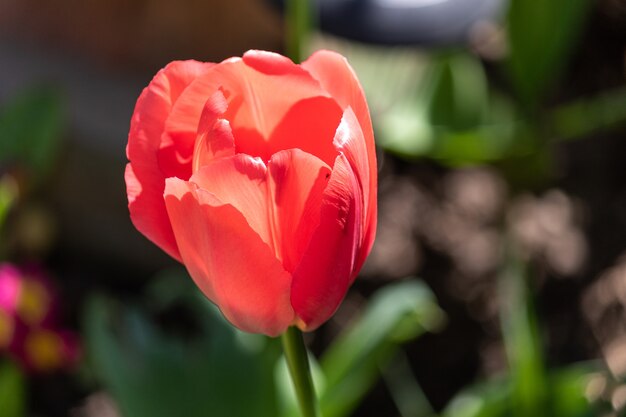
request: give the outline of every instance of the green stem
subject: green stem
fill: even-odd
[[[282,336],[282,340],[284,352],[300,408],[303,417],[321,417],[318,404],[313,385],[308,358],[301,331],[295,327],[290,327]]]
[[[306,49],[310,34],[312,25],[312,20],[311,5],[309,0],[286,0],[285,6],[286,26],[286,51],[288,56],[296,63],[300,63],[306,56]]]
[[[6,175],[0,178],[0,229],[2,229],[5,220],[10,210],[16,201],[18,196],[18,192],[17,185],[14,179],[10,175]]]
[[[7,246],[7,239],[3,239],[2,236],[6,220],[11,210],[17,202],[19,195],[19,191],[18,186],[14,178],[7,174],[0,177],[0,261],[5,258]]]

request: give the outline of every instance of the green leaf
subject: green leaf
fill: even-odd
[[[324,354],[320,361],[325,377],[325,389],[321,396],[321,407],[324,417],[339,417],[348,415],[356,406],[380,376],[380,369],[391,357],[401,343],[414,339],[425,331],[432,330],[441,325],[444,318],[443,312],[439,308],[431,291],[422,283],[416,280],[410,280],[385,287],[374,295],[362,317],[336,339]]]
[[[501,318],[505,345],[513,384],[512,400],[514,404],[516,415],[521,416],[533,415],[538,417],[547,415],[548,394],[549,384],[543,358],[543,346],[539,331],[539,327],[533,304],[533,299],[529,289],[527,266],[520,260],[510,254],[506,262],[505,268],[502,274],[500,294],[503,300],[503,308],[501,312]]]
[[[511,394],[512,392],[510,380],[503,378],[498,378],[488,383],[481,383],[468,388],[457,394],[442,413],[442,417],[507,417],[513,415],[511,411]]]
[[[213,417],[248,416],[273,417],[277,415],[273,370],[279,351],[276,341],[260,336],[241,333],[226,322],[216,308],[194,289],[193,293],[170,301],[169,307],[187,308],[199,324],[192,334],[178,333],[183,325],[177,321],[173,327],[176,332],[169,332],[160,323],[165,310],[153,311],[154,319],[143,309],[136,306],[124,306],[101,297],[93,298],[87,308],[85,321],[86,349],[96,376],[118,403],[124,415],[128,417],[169,417],[173,416],[202,417],[209,415]],[[151,300],[152,306],[163,306],[160,301]],[[166,285],[161,285],[160,289],[150,291],[154,294],[161,292]],[[178,278],[189,280],[189,276]]]
[[[531,109],[544,97],[553,83],[567,64],[569,55],[575,43],[578,33],[582,26],[590,2],[586,0],[552,0],[548,1],[528,0],[511,0],[508,16],[508,32],[510,51],[508,66],[509,72],[514,85],[522,101]]]
[[[400,413],[401,417],[420,417],[435,416],[435,412],[412,372],[408,358],[405,352],[399,349],[395,356],[386,367],[382,369],[385,382],[390,393]]]
[[[0,417],[20,417],[24,416],[25,406],[25,395],[24,378],[18,367],[13,363],[7,360],[0,362]]]
[[[435,61],[429,75],[425,78],[424,83],[427,89],[422,99],[427,103],[429,119],[434,126],[444,126],[451,130],[463,131],[480,125],[484,119],[488,103],[488,90],[486,77],[479,61],[469,55],[461,53],[443,55]]]
[[[584,417],[598,414],[592,412],[596,405],[590,404],[585,394],[590,380],[593,375],[598,375],[605,372],[604,366],[597,362],[586,362],[568,366],[557,370],[551,373],[550,378],[550,400],[552,412],[551,415],[557,416],[578,417]]]
[[[40,178],[48,174],[58,154],[63,119],[61,108],[61,100],[59,95],[55,90],[43,88],[25,92],[10,103],[0,112],[0,164],[20,164]]]
[[[376,123],[379,142],[389,151],[408,158],[430,157],[452,166],[463,165],[496,161],[530,153],[535,149],[534,139],[521,134],[525,127],[514,106],[508,99],[489,90],[485,73],[481,63],[469,54],[456,52],[441,55],[433,61],[423,77],[418,82],[420,86],[410,97],[405,93],[385,112],[380,115]]]

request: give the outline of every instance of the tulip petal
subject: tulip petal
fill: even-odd
[[[201,167],[210,163],[213,159],[231,156],[235,155],[235,147],[234,138],[228,121],[220,118],[227,109],[227,103],[222,91],[218,89],[206,102],[199,123],[197,131],[197,137],[194,151],[192,172],[198,171]]]
[[[359,163],[357,171],[361,179],[369,178],[369,185],[363,182],[364,190],[369,190],[369,194],[366,198],[365,210],[366,214],[365,229],[363,241],[365,249],[359,257],[359,269],[372,246],[376,230],[377,216],[377,174],[376,151],[372,126],[367,104],[363,90],[353,70],[345,58],[336,52],[322,50],[315,53],[300,66],[306,69],[336,101],[345,110],[352,108],[361,130],[366,147],[367,164]],[[356,153],[352,152],[354,156],[349,158],[356,162]],[[347,155],[351,151],[346,151]]]
[[[178,163],[162,163],[166,158],[160,158],[168,152],[163,153],[162,137],[165,127],[165,122],[169,115],[173,104],[190,83],[209,68],[213,64],[205,64],[194,61],[177,61],[171,63],[157,74],[138,99],[131,122],[127,152],[127,156],[130,162],[127,166],[125,175],[131,220],[137,229],[171,256],[180,261],[180,257],[167,215],[163,199],[164,182],[166,177],[180,175]]]
[[[330,94],[344,110],[348,107],[352,107],[362,127],[368,146],[368,151],[374,151],[373,155],[375,158],[374,139],[371,121],[367,104],[363,90],[354,71],[345,58],[338,53],[326,50],[320,50],[309,57],[306,61],[301,64],[301,67],[305,69],[319,82],[323,89]],[[372,166],[376,167],[376,163]]]
[[[287,271],[292,272],[298,264],[319,222],[319,212],[323,193],[330,176],[330,168],[318,158],[298,149],[290,149],[274,154],[266,167],[261,159],[242,154],[215,160],[200,169],[190,180],[204,190],[209,192],[224,203],[232,205],[244,216],[250,226],[270,248],[278,259],[282,261]]]
[[[290,76],[297,75],[304,77],[304,79],[310,80],[309,74],[289,58],[274,52],[259,50],[250,50],[243,54],[242,59],[247,66],[254,69],[259,72],[267,75],[282,76]]]
[[[225,204],[230,204],[242,214],[250,226],[270,248],[274,253],[275,243],[273,224],[268,213],[268,197],[267,168],[262,160],[243,154],[238,154],[231,157],[221,158],[213,161],[207,165],[202,167],[191,177],[190,181],[198,185],[201,189],[209,192]]]
[[[166,183],[165,201],[184,263],[193,279],[206,296],[217,304],[227,319],[242,330],[276,336],[283,332],[293,321],[294,315],[289,298],[291,276],[273,255],[269,248],[249,226],[241,213],[231,205],[220,202],[215,196],[191,183],[175,178],[169,178]]]
[[[349,287],[355,266],[355,260],[360,241],[359,225],[363,209],[363,199],[357,179],[347,158],[343,155],[338,155],[328,185],[323,194],[320,212],[320,222],[313,235],[307,249],[293,275],[291,302],[296,314],[303,323],[306,330],[313,330],[323,323],[335,312]]]
[[[293,63],[287,64],[284,60],[280,69],[280,76],[264,72],[268,69],[261,65],[264,60],[267,67],[273,64],[271,57],[277,54],[266,53],[262,55],[256,55],[252,61],[247,53],[240,62],[231,62],[227,65],[220,65],[217,71],[222,73],[225,81],[223,85],[226,90],[232,92],[235,99],[227,112],[226,117],[231,123],[237,142],[237,151],[257,156],[267,161],[276,150],[269,145],[270,139],[273,131],[293,105],[299,101],[308,98],[327,95],[309,74]],[[252,150],[246,146],[256,144],[259,148]],[[259,145],[266,145],[262,149]]]
[[[287,112],[272,133],[268,143],[262,143],[272,154],[284,149],[297,148],[316,156],[322,160],[331,167],[339,153],[333,144],[333,138],[338,125],[344,112],[333,99],[325,97],[314,97],[312,98],[304,99],[294,104]],[[254,143],[244,145],[249,149],[254,149]]]
[[[314,78],[306,71],[286,58],[270,52],[249,51],[241,58],[231,58],[215,66],[203,76],[196,79],[185,91],[176,104],[168,123],[168,131],[178,131],[185,130],[187,125],[198,121],[207,96],[221,88],[228,103],[228,109],[222,117],[230,122],[233,134],[236,140],[237,152],[260,157],[267,162],[276,151],[285,149],[270,145],[272,133],[295,103],[305,99],[328,95]],[[327,140],[332,140],[332,134]]]
[[[352,280],[356,277],[371,249],[376,225],[376,187],[372,188],[371,175],[373,171],[370,170],[366,142],[363,136],[363,132],[354,112],[349,106],[345,111],[338,128],[333,142],[338,151],[345,155],[357,180],[362,198],[363,209],[362,218],[358,219],[359,227],[360,244]]]
[[[268,164],[271,199],[268,203],[272,206],[276,235],[276,245],[286,271],[293,272],[300,263],[302,257],[309,245],[310,240],[320,221],[320,209],[322,202],[322,197],[331,176],[331,170],[322,160],[299,149],[292,149],[275,153]]]

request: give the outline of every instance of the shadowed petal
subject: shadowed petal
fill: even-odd
[[[291,302],[295,312],[307,330],[313,330],[327,320],[336,310],[349,287],[355,266],[356,254],[359,246],[360,234],[358,226],[362,217],[363,201],[358,182],[348,160],[344,155],[339,155],[336,161],[328,185],[323,194],[320,213],[320,222],[314,233],[307,249],[293,275]]]
[[[180,260],[180,258],[162,198],[165,178],[180,175],[179,163],[162,163],[160,156],[163,148],[162,137],[165,127],[165,122],[171,111],[173,104],[192,81],[209,69],[212,64],[206,64],[193,61],[177,61],[171,63],[157,74],[143,91],[137,102],[131,122],[127,152],[127,156],[130,161],[125,174],[131,219],[139,231],[173,257]]]
[[[272,208],[273,220],[277,238],[276,243],[280,256],[287,271],[293,272],[298,265],[319,223],[322,196],[331,175],[330,168],[320,159],[299,149],[291,149],[274,154],[269,164],[269,175],[271,199],[269,202]]]
[[[333,138],[342,116],[343,112],[334,100],[326,97],[314,97],[299,101],[293,105],[273,131],[268,143],[265,145],[269,153],[273,154],[283,149],[298,148],[323,160],[330,167],[339,153],[333,144]],[[252,146],[244,145],[251,148]]]
[[[294,314],[289,299],[291,276],[274,256],[269,248],[250,227],[241,213],[232,205],[224,204],[209,192],[199,189],[193,184],[174,178],[169,178],[166,185],[165,201],[184,263],[193,279],[207,297],[218,305],[227,319],[242,330],[274,336],[279,335],[293,322]]]
[[[206,102],[197,129],[197,137],[194,151],[193,162],[193,171],[194,173],[214,159],[231,156],[235,155],[235,144],[229,121],[220,118],[227,109],[227,103],[222,91],[218,89]]]

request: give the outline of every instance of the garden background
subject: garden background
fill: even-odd
[[[376,244],[361,274],[333,319],[307,338],[324,416],[614,416],[626,414],[626,25],[626,2],[619,0],[565,0],[319,1],[311,6],[312,34],[306,37],[306,52],[325,47],[344,53],[356,71],[368,96],[379,152],[379,223]],[[295,409],[278,341],[235,331],[197,291],[183,269],[131,227],[123,177],[128,128],[135,100],[156,71],[175,58],[218,62],[254,48],[285,52],[289,23],[295,17],[278,2],[255,0],[207,1],[125,0],[58,1],[6,0],[0,2],[0,259],[21,269],[22,279],[42,283],[43,293],[33,292],[35,307],[48,303],[54,311],[53,338],[23,350],[4,345],[0,370],[0,417],[43,416],[113,417],[232,416],[292,416]]]

